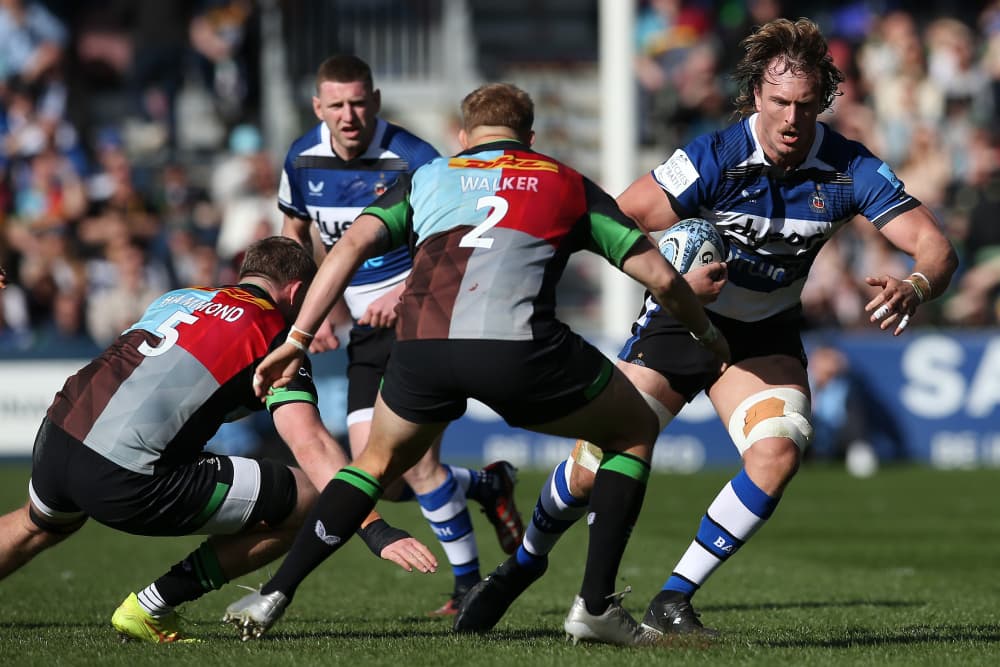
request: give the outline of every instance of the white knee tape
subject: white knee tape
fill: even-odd
[[[641,390],[637,390],[657,417],[658,423],[658,432],[663,430],[673,419],[675,415],[653,396]]]
[[[753,444],[761,439],[773,437],[789,438],[794,441],[801,451],[805,450],[812,438],[813,430],[810,422],[811,410],[809,399],[799,390],[787,388],[774,388],[755,393],[743,401],[736,409],[730,419],[728,429],[733,441],[741,455]]]
[[[574,464],[579,465],[595,474],[596,474],[603,457],[603,450],[591,443],[582,440],[578,440],[572,452],[570,459]]]

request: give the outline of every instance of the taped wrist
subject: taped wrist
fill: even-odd
[[[384,548],[399,540],[411,537],[406,531],[393,527],[382,519],[377,519],[366,526],[358,529],[357,534],[377,557],[381,557],[381,553]]]

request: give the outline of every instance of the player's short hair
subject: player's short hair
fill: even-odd
[[[534,105],[530,95],[510,83],[493,83],[481,86],[467,95],[463,100],[461,106],[463,127],[467,133],[478,126],[500,126],[513,129],[521,139],[527,141],[531,134],[534,118]]]
[[[256,276],[265,278],[281,286],[300,279],[308,287],[317,271],[316,264],[311,255],[296,241],[290,238],[281,236],[272,236],[254,242],[247,249],[239,273],[241,279],[248,276]]]
[[[315,81],[317,92],[322,83],[327,81],[341,83],[363,82],[370,91],[374,89],[373,79],[370,66],[363,60],[357,56],[345,54],[339,54],[327,58],[318,67]]]
[[[831,107],[834,97],[843,93],[838,91],[839,84],[844,80],[844,75],[836,66],[829,51],[827,42],[818,25],[810,19],[800,18],[794,22],[780,17],[759,27],[740,43],[746,54],[737,65],[733,74],[738,90],[735,102],[737,113],[742,116],[748,116],[755,112],[755,92],[760,90],[770,65],[777,59],[780,72],[790,71],[795,74],[814,77],[818,86],[822,112]]]

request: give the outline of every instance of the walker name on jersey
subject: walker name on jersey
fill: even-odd
[[[343,235],[352,224],[356,217],[361,214],[363,207],[317,207],[309,206],[309,210],[312,218],[317,225],[323,243],[329,248],[341,239]]]
[[[463,192],[479,190],[495,192],[514,190],[538,192],[539,179],[535,177],[523,176],[496,176],[491,178],[482,176],[463,176],[461,178],[461,187]]]

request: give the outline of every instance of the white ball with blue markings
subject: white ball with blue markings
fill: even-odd
[[[659,239],[658,246],[661,253],[674,267],[680,273],[685,273],[691,269],[700,267],[711,263],[725,261],[726,257],[726,245],[721,235],[713,224],[701,218],[690,218],[680,221],[666,230]]]

